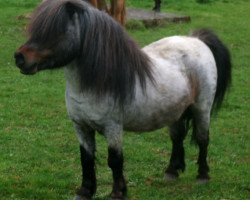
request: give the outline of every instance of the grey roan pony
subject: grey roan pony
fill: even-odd
[[[66,79],[66,102],[68,113],[74,124],[80,144],[82,171],[82,184],[74,199],[91,199],[96,191],[96,180],[94,159],[95,147],[95,131],[104,135],[108,143],[108,164],[113,174],[113,188],[109,199],[125,199],[126,193],[126,183],[123,173],[123,163],[122,140],[123,130],[130,131],[150,131],[166,126],[170,126],[170,134],[173,146],[169,165],[166,170],[166,177],[173,179],[178,177],[180,171],[184,171],[185,167],[183,141],[190,125],[193,130],[193,138],[199,147],[198,166],[198,179],[204,181],[209,179],[208,173],[209,169],[206,159],[209,140],[209,128],[211,111],[219,108],[231,80],[231,68],[230,55],[228,50],[214,33],[205,29],[197,30],[190,36],[175,36],[162,39],[141,49],[129,37],[122,27],[106,14],[92,7],[87,3],[81,0],[68,0],[52,1],[48,0],[43,2],[35,11],[28,29],[29,40],[16,51],[15,56],[16,64],[23,74],[34,74],[41,70],[59,68],[64,67]]]

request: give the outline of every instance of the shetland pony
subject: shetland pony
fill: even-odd
[[[179,172],[185,170],[184,152],[183,141],[191,125],[193,130],[193,138],[199,148],[198,162],[198,180],[205,181],[209,179],[209,167],[207,161],[207,150],[209,142],[209,134],[210,116],[212,110],[219,109],[231,80],[231,68],[230,55],[228,49],[214,33],[205,29],[198,30],[189,36],[175,36],[164,38],[140,49],[120,25],[108,15],[98,10],[81,0],[44,1],[35,11],[28,29],[29,37],[28,41],[19,48],[14,55],[16,64],[23,74],[31,75],[46,69],[64,68],[66,80],[66,104],[68,113],[74,125],[80,145],[82,172],[82,185],[76,193],[75,200],[91,199],[96,191],[95,158],[95,133],[98,132],[106,138],[108,145],[108,166],[112,169],[113,181],[113,188],[109,199],[125,199],[127,189],[125,178],[123,174],[123,155],[122,146],[123,130],[130,131],[151,131],[165,126],[169,126],[172,143],[172,152],[169,164],[165,172],[166,178],[175,179],[179,176]]]

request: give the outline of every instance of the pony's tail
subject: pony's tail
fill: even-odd
[[[196,37],[205,43],[210,49],[214,56],[217,68],[217,85],[215,97],[213,105],[213,108],[217,110],[220,108],[227,90],[230,87],[231,83],[231,73],[232,69],[231,62],[231,58],[230,53],[228,49],[218,37],[217,35],[210,30],[205,29],[201,29],[193,32],[191,36]]]

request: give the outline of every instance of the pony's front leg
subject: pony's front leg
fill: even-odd
[[[123,131],[120,125],[113,124],[112,126],[106,127],[105,134],[106,137],[108,142],[108,166],[111,168],[113,177],[113,188],[110,197],[111,200],[124,200],[126,195],[127,190],[126,183],[123,173],[123,161],[124,161],[122,149],[122,133]]]
[[[74,200],[90,200],[96,191],[96,185],[95,164],[95,132],[94,130],[90,128],[85,126],[81,126],[75,123],[75,127],[80,144],[80,153],[82,169],[82,182],[81,186],[77,191]]]

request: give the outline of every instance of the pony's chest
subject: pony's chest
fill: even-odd
[[[69,116],[71,120],[79,124],[83,124],[81,123],[87,124],[91,127],[97,130],[101,130],[105,125],[107,117],[108,114],[109,116],[109,108],[108,103],[102,101],[102,103],[97,103],[97,99],[93,97],[84,95],[80,96],[81,95],[75,95],[66,90],[66,95],[65,95],[67,111]]]

